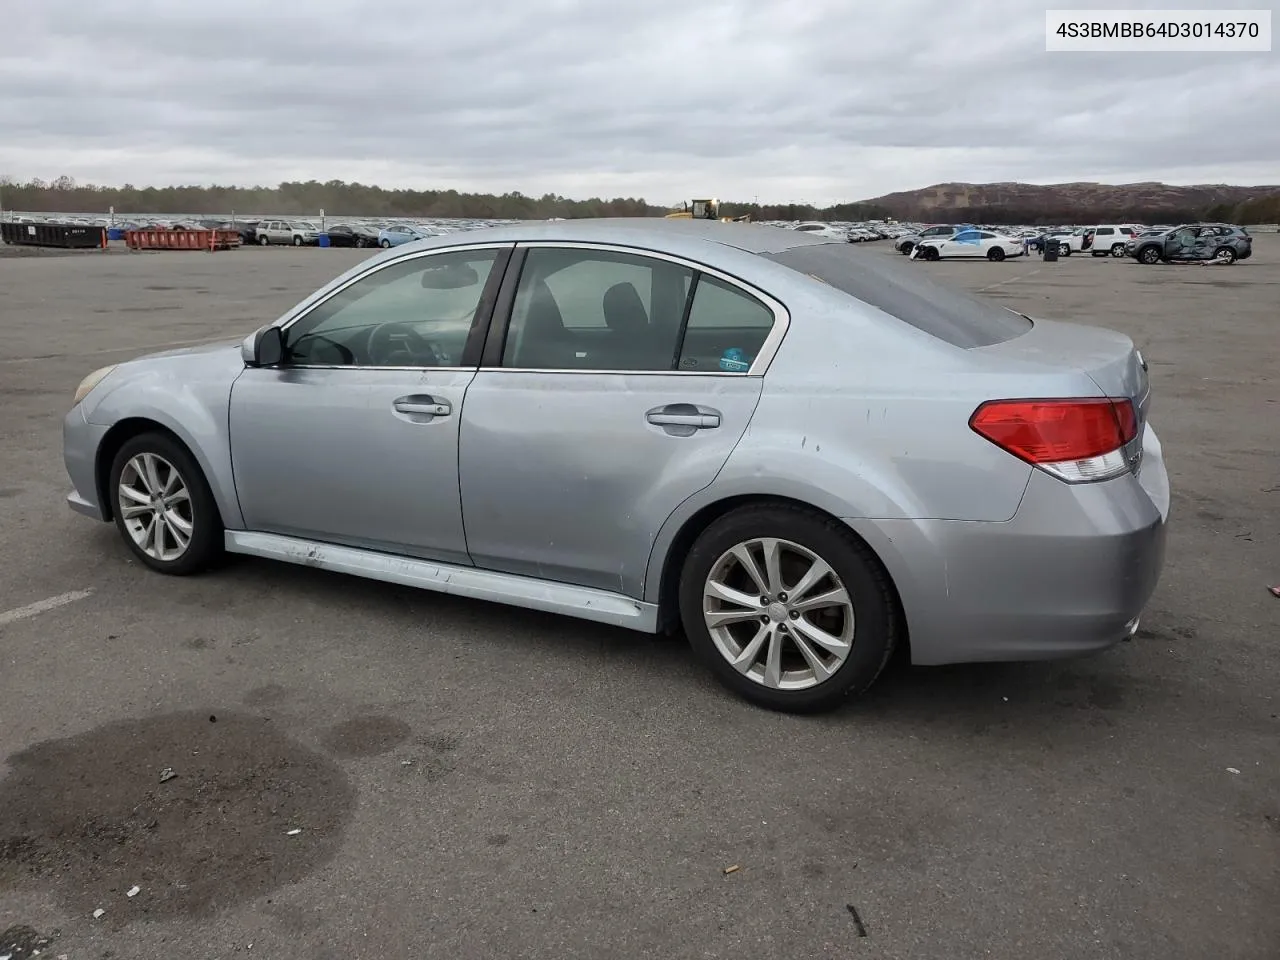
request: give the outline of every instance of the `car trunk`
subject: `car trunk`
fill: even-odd
[[[976,349],[981,354],[1017,361],[1035,363],[1059,368],[1066,367],[1081,371],[1097,386],[1101,395],[1114,399],[1128,398],[1135,404],[1139,428],[1136,443],[1141,444],[1142,426],[1146,423],[1150,402],[1150,391],[1146,363],[1128,336],[1108,329],[1064,322],[1034,319],[1030,330],[1009,340]]]

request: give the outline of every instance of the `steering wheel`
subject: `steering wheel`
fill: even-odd
[[[440,366],[438,357],[430,342],[419,333],[410,322],[393,321],[381,324],[374,328],[369,336],[368,351],[370,363],[379,366]]]

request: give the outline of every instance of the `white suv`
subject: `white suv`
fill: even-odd
[[[264,220],[257,225],[256,232],[257,242],[263,246],[271,244],[291,244],[295,246],[314,245],[318,243],[319,232],[315,225],[302,221],[276,220]]]
[[[1137,233],[1137,228],[1132,225],[1109,224],[1084,227],[1079,228],[1069,234],[1054,235],[1050,239],[1058,241],[1060,256],[1067,256],[1076,252],[1088,252],[1093,256],[1105,256],[1122,257],[1126,255],[1125,248],[1127,242]]]

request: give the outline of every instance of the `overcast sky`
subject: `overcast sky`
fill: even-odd
[[[698,195],[823,204],[949,181],[1131,181],[1273,183],[1280,181],[1280,54],[1047,54],[1044,9],[1224,7],[1273,9],[1276,0],[1217,3],[996,0],[158,0],[34,0],[6,5],[0,69],[0,174],[134,185],[186,183],[270,184],[293,179],[337,179],[394,186],[540,194],[636,196],[663,203]]]

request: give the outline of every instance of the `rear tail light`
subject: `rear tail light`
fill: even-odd
[[[988,401],[979,406],[968,422],[975,432],[1015,456],[1069,483],[1091,482],[1113,478],[1131,470],[1137,464],[1138,452],[1130,454],[1127,449],[1138,436],[1138,418],[1133,404],[1129,399],[1080,398],[1076,399],[1025,399]]]

